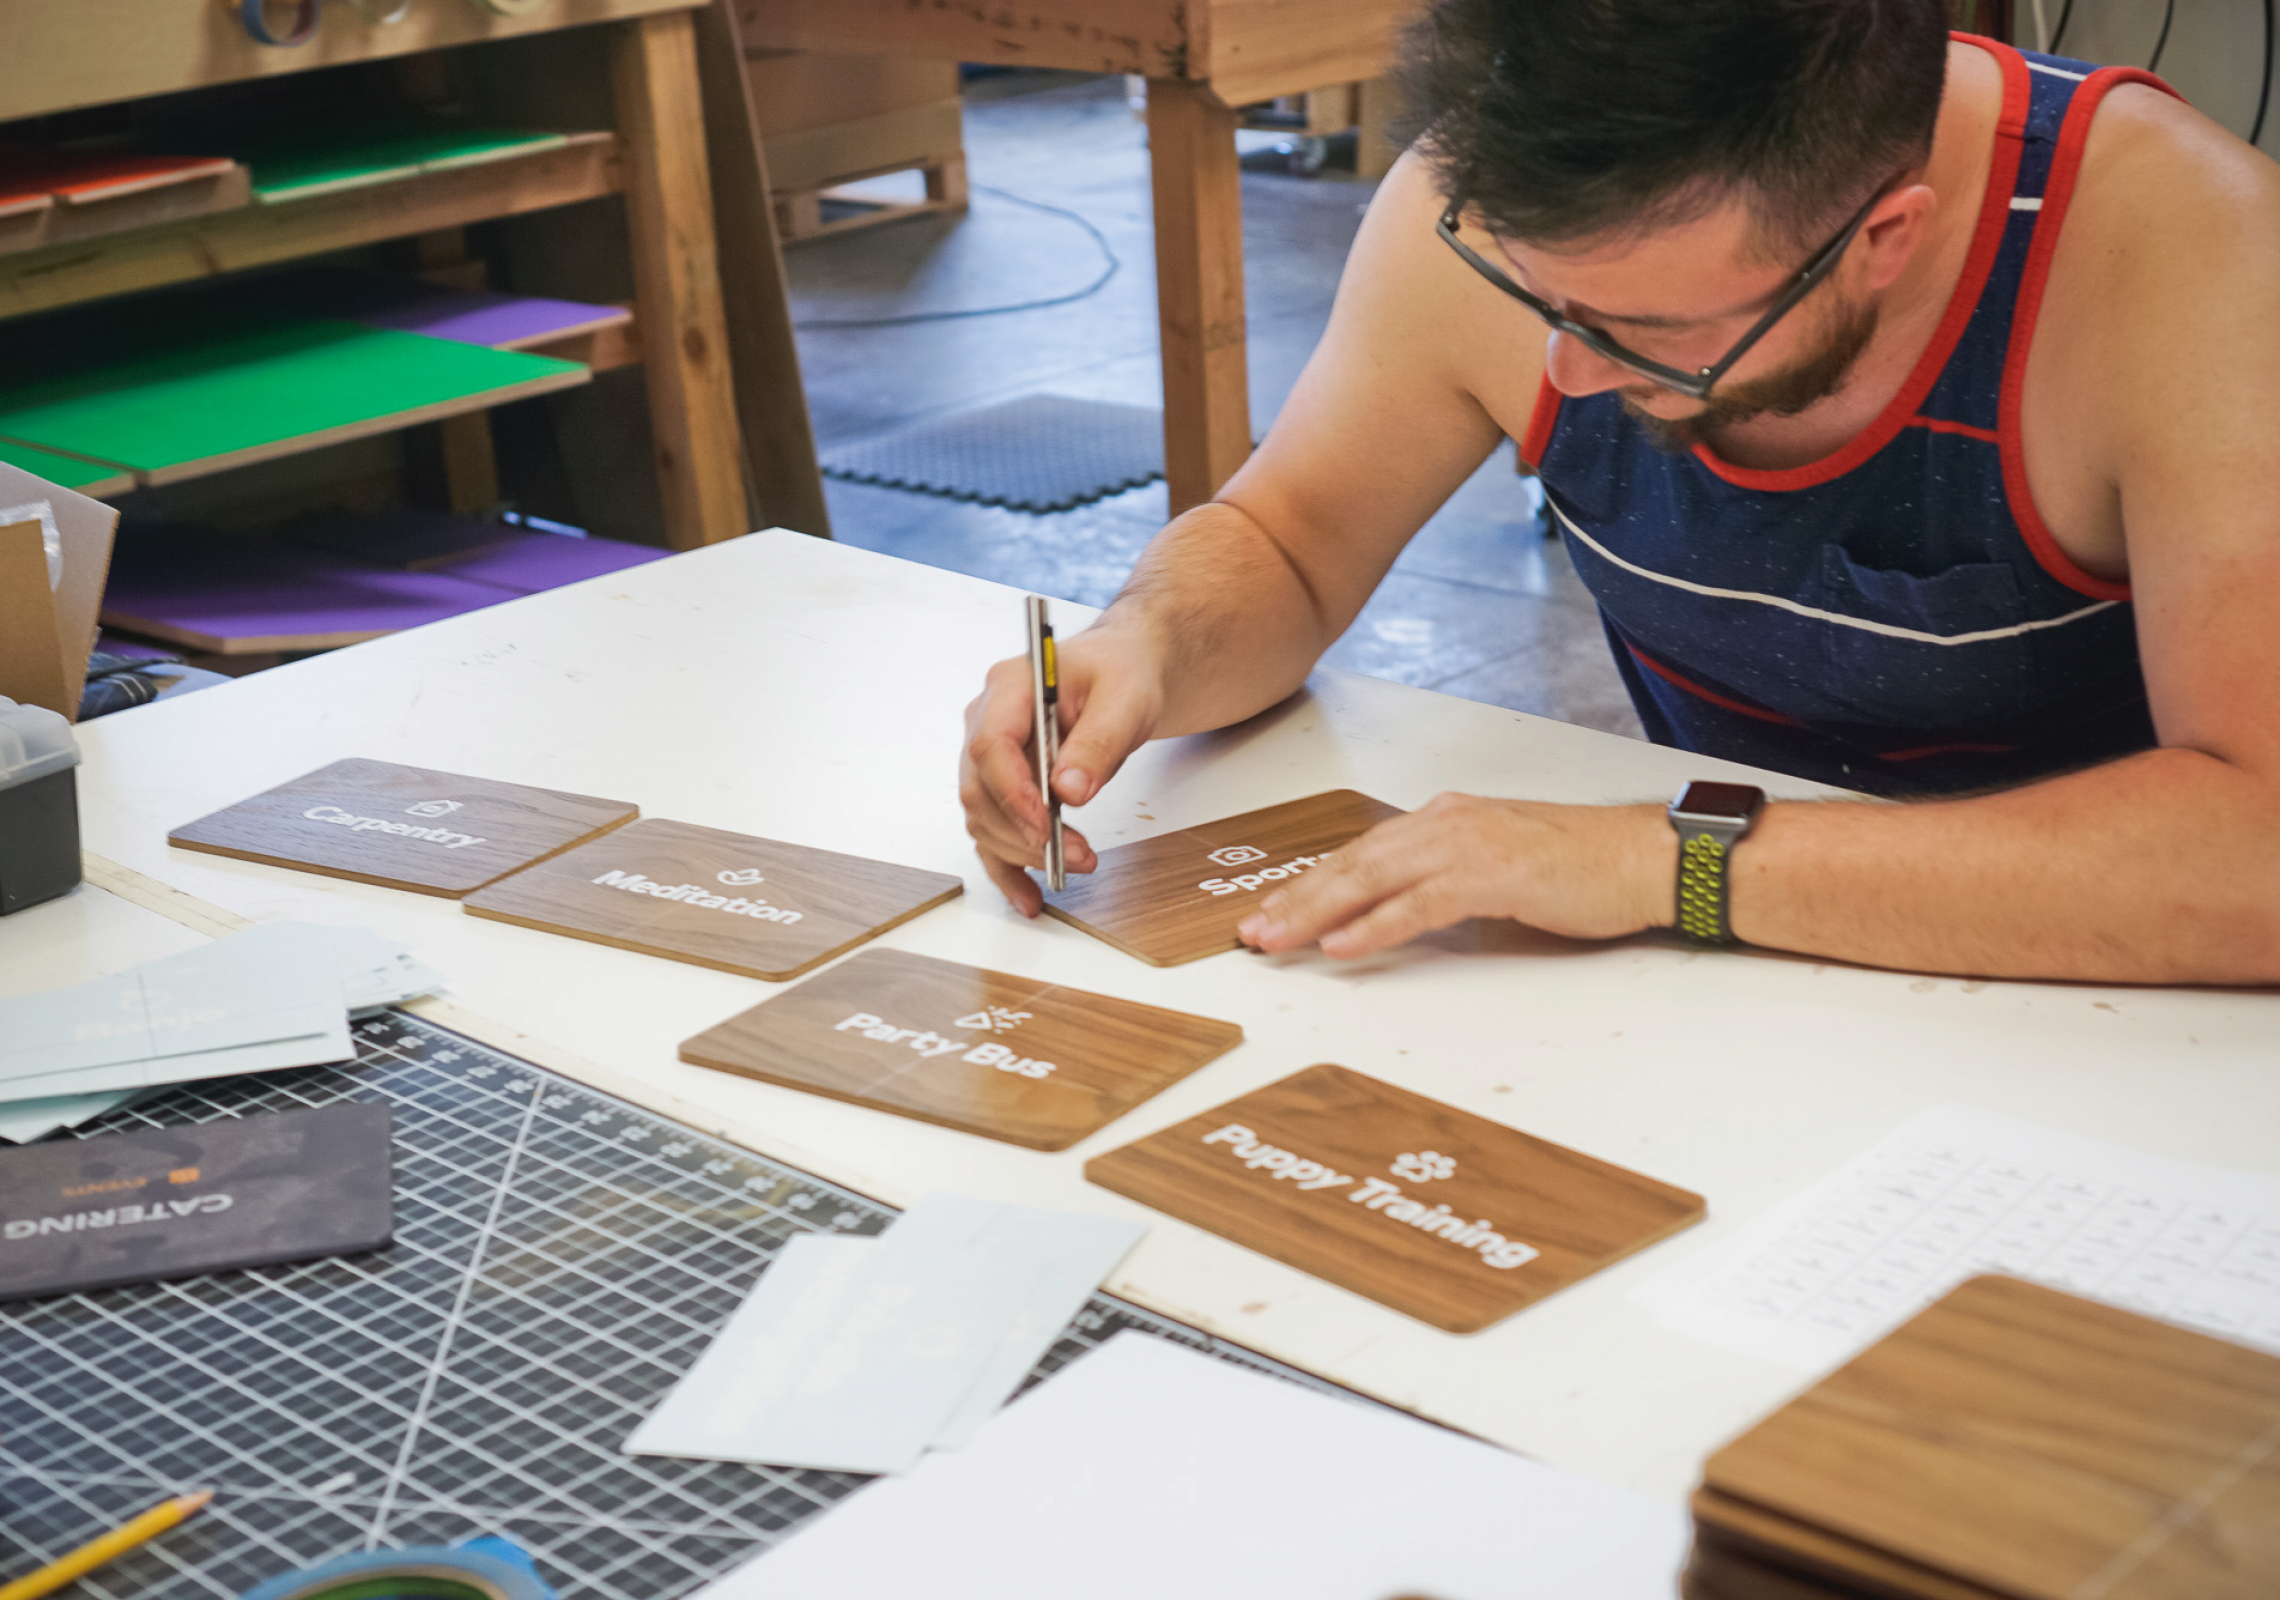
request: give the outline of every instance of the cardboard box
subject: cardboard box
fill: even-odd
[[[54,710],[76,722],[110,562],[118,516],[113,508],[0,461],[0,696]]]

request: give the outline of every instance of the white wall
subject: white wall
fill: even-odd
[[[2198,108],[2245,139],[2253,122],[2263,68],[2263,9],[2260,0],[2177,0],[2175,20],[2159,67],[2160,75]],[[2077,0],[2059,49],[2063,55],[2105,64],[2146,65],[2159,35],[2165,0]],[[2032,47],[2041,43],[2036,0],[2014,0],[2014,32],[2017,43]],[[2267,153],[2280,155],[2280,84],[2258,145]],[[2065,0],[2039,0],[2042,20],[2055,29]]]

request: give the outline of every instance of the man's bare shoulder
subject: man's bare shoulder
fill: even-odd
[[[2168,298],[2163,288],[2205,291],[2231,283],[2270,281],[2280,229],[2280,167],[2207,116],[2150,85],[2131,83],[2112,90],[2098,108],[2085,146],[2082,173],[2064,227],[2070,249],[2057,267],[2095,283],[2099,290]]]
[[[1525,430],[1542,374],[1546,329],[1532,314],[1481,278],[1439,239],[1434,228],[1447,203],[1424,156],[1413,149],[1399,160],[1380,185],[1355,246],[1341,299],[1348,298],[1382,359],[1424,363],[1488,411],[1508,434]]]

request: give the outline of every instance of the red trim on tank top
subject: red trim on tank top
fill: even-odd
[[[1984,428],[1971,424],[1927,417],[1919,415],[1909,419],[1907,426],[1924,428],[1929,431],[1963,436],[1989,443],[2001,443],[2001,435],[1997,430]]]
[[[1740,701],[1711,690],[1683,676],[1650,657],[1626,639],[1624,648],[1640,666],[1682,690],[1719,707],[1760,721],[1801,729],[1808,725],[1790,716]]]
[[[1548,374],[1540,378],[1539,390],[1532,408],[1529,423],[1517,443],[1518,457],[1532,469],[1539,467],[1555,426],[1562,399],[1560,392],[1551,384]]]
[[[2062,125],[2021,280],[2005,364],[1999,411],[2001,457],[2007,502],[2031,554],[2050,577],[2077,592],[2099,600],[2126,601],[2132,596],[2129,584],[2102,579],[2081,569],[2060,547],[2035,506],[2026,471],[2021,423],[2025,374],[2041,302],[2063,222],[2078,179],[2093,116],[2108,91],[2125,83],[2145,83],[2175,96],[2176,91],[2153,74],[2134,68],[2108,67],[2091,73],[2074,93]]]
[[[1869,425],[1834,453],[1800,467],[1764,470],[1739,467],[1721,460],[1706,444],[1695,445],[1694,455],[1711,473],[1740,487],[1779,491],[1803,489],[1832,481],[1866,462],[1895,438],[1933,388],[1971,318],[1999,252],[2008,220],[2032,96],[2030,73],[2021,53],[2004,43],[1958,32],[1950,37],[1986,50],[1996,60],[2004,79],[2004,95],[1985,192],[1969,253],[1940,324],[1902,387]]]
[[[1918,747],[1900,751],[1876,753],[1876,759],[1888,762],[1905,762],[1944,754],[1967,753],[2002,754],[2014,752],[2024,747],[2014,744],[1958,742]]]

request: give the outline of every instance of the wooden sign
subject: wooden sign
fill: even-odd
[[[683,1043],[681,1059],[1041,1150],[1063,1150],[1242,1041],[1239,1026],[900,951],[870,950]]]
[[[632,804],[371,760],[347,758],[172,831],[168,842],[183,848],[446,897],[458,897],[640,815]]]
[[[1352,790],[1338,790],[1102,851],[1096,871],[1045,897],[1045,911],[1152,965],[1171,966],[1242,947],[1234,931],[1273,887],[1301,875],[1323,856],[1401,811]]]
[[[512,876],[464,900],[465,909],[475,915],[763,979],[789,979],[961,893],[960,877],[662,819],[645,819]]]
[[[1474,1332],[1702,1218],[1705,1207],[1698,1196],[1340,1067],[1319,1064],[1086,1164],[1086,1176],[1100,1185],[1453,1333]]]
[[[1800,1572],[1843,1591],[1945,1600],[1963,1597],[2243,1600],[2280,1594],[2280,1356],[2015,1279],[1989,1276],[1968,1281],[1709,1458],[1694,1506],[1699,1530],[1693,1570],[1714,1590],[1729,1574],[1772,1569],[1792,1582]]]

